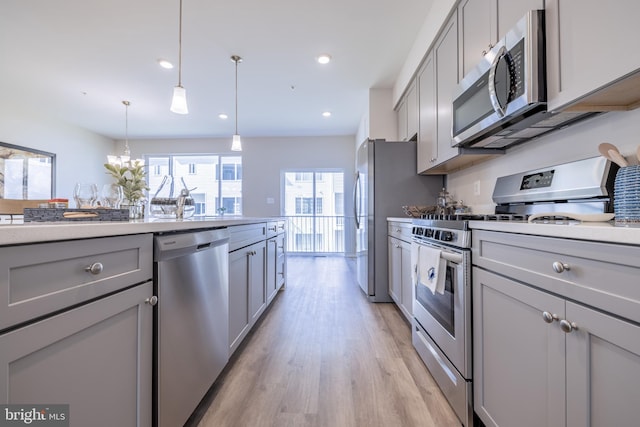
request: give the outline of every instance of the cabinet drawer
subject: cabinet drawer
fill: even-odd
[[[277,221],[269,221],[267,224],[267,236],[268,238],[284,233],[285,229],[285,221],[283,220],[279,220]]]
[[[0,330],[37,317],[101,296],[137,283],[141,283],[152,278],[152,234],[135,235],[15,246],[0,247]],[[93,274],[89,269],[94,266]]]
[[[265,240],[267,236],[267,223],[259,223],[257,224],[252,224],[235,226],[229,227],[230,238],[229,241],[229,250],[230,252],[250,245],[262,240]]]
[[[388,234],[389,236],[397,238],[406,242],[411,242],[412,236],[412,223],[396,222],[388,222]]]
[[[474,265],[505,275],[528,284],[631,320],[640,322],[640,287],[637,282],[640,275],[640,247],[515,234],[509,233],[473,230],[472,260]]]

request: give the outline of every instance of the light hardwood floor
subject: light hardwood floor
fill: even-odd
[[[369,303],[355,281],[351,262],[342,257],[290,257],[286,289],[280,292],[272,306],[242,345],[210,392],[210,405],[200,420],[198,427],[306,427],[397,427],[460,426],[459,422],[412,346],[410,328],[393,304]]]

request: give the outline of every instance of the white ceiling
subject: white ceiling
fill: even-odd
[[[244,59],[238,67],[239,90],[238,125],[241,136],[354,135],[366,106],[368,88],[391,88],[430,8],[433,0],[233,0],[229,1],[183,0],[183,50],[182,83],[187,91],[189,115],[177,115],[169,111],[173,87],[177,84],[179,0],[1,0],[0,5],[0,103],[8,103],[15,109],[24,108],[59,119],[114,139],[124,139],[124,100],[129,100],[129,138],[225,137],[234,133],[234,106],[235,64],[229,59],[233,53]],[[334,60],[324,67],[316,63],[314,58],[322,53],[330,53]],[[173,70],[161,69],[157,63],[158,58],[165,58],[176,64]],[[218,113],[229,114],[228,121],[219,120]],[[330,119],[321,116],[322,111],[332,111]]]

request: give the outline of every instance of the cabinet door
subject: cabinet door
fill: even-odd
[[[417,145],[417,172],[421,173],[432,167],[437,158],[437,126],[435,66],[433,54],[429,54],[426,58],[424,63],[418,75],[419,109],[419,131]]]
[[[412,264],[411,263],[411,244],[400,240],[401,264],[401,304],[402,310],[410,323],[412,319],[413,293],[413,283],[411,277]]]
[[[277,251],[276,262],[276,292],[285,284],[286,276],[286,233],[280,233],[276,238],[276,247]]]
[[[486,426],[517,426],[521,427],[560,426],[565,424],[565,367],[564,334],[555,321],[548,325],[541,314],[546,311],[563,319],[564,309],[564,300],[478,268],[473,268],[474,409]]]
[[[397,239],[389,236],[388,241],[388,261],[389,267],[388,271],[389,279],[389,294],[397,305],[401,305],[402,285],[402,278],[401,274],[402,266],[402,256],[400,243],[402,242]]]
[[[566,303],[566,319],[579,327],[566,335],[567,361],[567,427],[603,426],[630,426],[639,424],[637,411],[640,406],[640,395],[638,387],[640,383],[640,326],[632,324],[571,302]]]
[[[10,332],[0,336],[0,403],[69,404],[71,426],[151,426],[152,342],[153,309],[144,301],[152,296],[153,284],[148,282]]]
[[[491,41],[493,45],[499,40],[504,37],[507,32],[530,10],[540,10],[545,8],[544,0],[492,0],[496,3],[495,7],[497,19],[492,22],[496,24],[492,30],[492,34],[495,38]]]
[[[437,91],[437,143],[438,147],[437,164],[441,163],[454,157],[458,152],[457,148],[452,148],[453,139],[452,136],[452,110],[453,92],[459,81],[458,41],[457,24],[457,13],[455,10],[454,13],[444,30],[434,49],[436,71]]]
[[[255,323],[266,308],[267,301],[266,276],[267,252],[266,245],[266,241],[262,241],[251,246],[251,254],[249,257],[249,298],[250,320],[251,326]]]
[[[275,296],[277,292],[277,274],[278,252],[278,242],[275,237],[267,240],[267,252],[266,275],[267,299],[269,303]]]
[[[229,339],[230,355],[235,351],[250,329],[249,302],[249,260],[251,247],[235,250],[229,254]]]
[[[606,3],[596,0],[546,0],[547,69],[549,109],[555,109],[571,103],[579,98],[628,74],[640,69],[640,57],[637,53],[637,42],[640,38],[640,26],[637,21],[640,14],[640,3],[635,0],[621,0]]]
[[[462,0],[459,5],[460,31],[460,43],[463,77],[479,63],[484,54],[490,49],[490,45],[496,44],[494,38],[491,33],[492,15],[492,0]]]
[[[406,106],[407,112],[407,126],[406,139],[411,140],[417,136],[419,124],[419,119],[418,117],[419,113],[418,96],[416,84],[415,79],[410,85],[407,94]]]
[[[397,118],[398,138],[399,141],[407,141],[407,134],[408,130],[407,125],[407,112],[408,114],[407,105],[407,101],[406,97],[401,100],[401,102],[398,107],[396,114]]]

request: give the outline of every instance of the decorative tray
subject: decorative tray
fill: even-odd
[[[103,208],[89,209],[49,208],[24,208],[24,222],[58,222],[81,221],[129,221],[129,209],[107,209]]]

